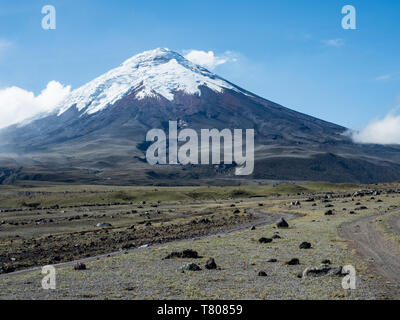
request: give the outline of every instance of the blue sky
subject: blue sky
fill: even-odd
[[[237,59],[218,66],[213,71],[248,90],[293,109],[355,129],[362,128],[375,118],[382,118],[390,111],[400,105],[400,61],[399,56],[400,4],[398,0],[345,1],[283,0],[257,1],[215,0],[211,1],[173,0],[126,1],[84,0],[50,0],[42,1],[28,0],[10,1],[0,0],[0,89],[16,86],[39,94],[51,79],[76,88],[108,70],[117,66],[132,55],[158,47],[166,47],[181,52],[192,49],[212,51],[218,56],[229,55]],[[357,30],[344,30],[341,26],[341,8],[349,3],[357,9]],[[57,11],[57,29],[45,31],[41,27],[42,14],[41,8],[48,4],[54,5]]]

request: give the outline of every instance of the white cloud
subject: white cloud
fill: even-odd
[[[227,51],[221,56],[216,56],[213,51],[207,51],[209,52],[198,50],[189,50],[185,52],[184,57],[190,61],[194,63],[202,66],[211,70],[220,65],[224,64],[228,62],[235,62],[238,60],[234,56],[233,52]]]
[[[55,80],[48,83],[46,88],[37,96],[32,92],[16,87],[11,87],[3,89],[0,89],[0,128],[21,122],[43,112],[47,112],[53,110],[71,91],[71,86],[64,86]]]
[[[359,143],[367,143],[387,145],[388,144],[400,144],[400,115],[395,115],[392,111],[383,119],[377,119],[373,121],[363,129],[358,132],[354,132],[350,133],[351,136],[354,142]]]
[[[343,39],[337,38],[339,39],[335,39],[323,40],[322,43],[327,46],[334,47],[340,47],[344,45],[345,43]]]

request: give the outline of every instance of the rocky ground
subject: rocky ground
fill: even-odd
[[[0,298],[5,299],[235,299],[395,299],[400,297],[399,289],[389,276],[376,267],[376,262],[362,254],[351,233],[342,234],[344,228],[379,213],[381,218],[397,216],[397,209],[400,205],[400,197],[394,186],[362,186],[368,191],[355,193],[355,187],[332,192],[303,191],[292,187],[277,194],[254,198],[249,190],[234,191],[226,198],[213,191],[214,200],[206,199],[163,200],[159,203],[153,199],[142,204],[135,200],[131,203],[89,207],[65,208],[65,203],[54,209],[36,208],[32,210],[2,212],[2,219],[20,219],[17,225],[6,223],[0,227],[2,242],[0,253],[3,273],[0,277]],[[57,290],[44,290],[41,286],[42,275],[40,268],[24,271],[24,268],[56,263],[57,277]],[[357,273],[357,289],[343,291],[341,266],[353,265]],[[55,211],[53,222],[48,224],[20,223],[31,221],[35,215],[47,217],[46,210]],[[68,220],[77,209],[90,208],[79,220]],[[275,224],[282,216],[288,221],[289,228],[280,228]],[[373,224],[386,241],[392,241],[373,220]],[[84,266],[75,269],[77,258]],[[96,227],[101,221],[112,225]],[[22,271],[10,273],[9,267]],[[394,265],[394,272],[399,271],[400,265]]]

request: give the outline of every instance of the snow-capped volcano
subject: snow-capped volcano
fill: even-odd
[[[168,130],[168,121],[174,121],[199,133],[203,129],[255,129],[255,163],[253,179],[344,181],[367,182],[400,180],[400,152],[391,147],[355,145],[344,133],[346,128],[300,113],[246,91],[186,59],[177,53],[166,49],[156,49],[141,53],[125,61],[119,66],[70,93],[55,110],[25,123],[0,130],[0,183],[35,180],[88,183],[141,184],[153,183],[154,179],[164,184],[196,184],[201,179],[229,178],[231,167],[150,166],[145,158],[147,132],[152,129]]]
[[[90,114],[95,113],[118,101],[125,96],[134,92],[135,97],[140,100],[149,97],[162,97],[170,101],[173,101],[175,93],[180,91],[189,94],[201,95],[200,86],[206,86],[210,89],[216,92],[221,92],[225,89],[239,91],[241,90],[204,68],[189,61],[179,54],[166,48],[159,48],[154,50],[144,52],[128,59],[118,67],[113,69],[81,87],[73,91],[61,104],[58,109],[58,115],[62,114],[71,107],[75,105],[79,111],[88,108],[83,113]]]

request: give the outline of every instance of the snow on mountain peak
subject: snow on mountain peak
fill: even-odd
[[[79,88],[71,92],[69,96],[61,103],[58,109],[58,115],[60,115],[74,105],[80,111],[86,108],[84,113],[93,114],[115,103],[125,96],[135,91],[135,97],[140,100],[147,97],[164,98],[173,101],[175,92],[182,91],[188,94],[201,94],[200,87],[203,85],[217,92],[221,92],[225,89],[229,89],[239,91],[236,87],[204,68],[189,61],[179,54],[166,48],[159,48],[157,49],[143,52],[128,59],[117,68],[113,69]]]

